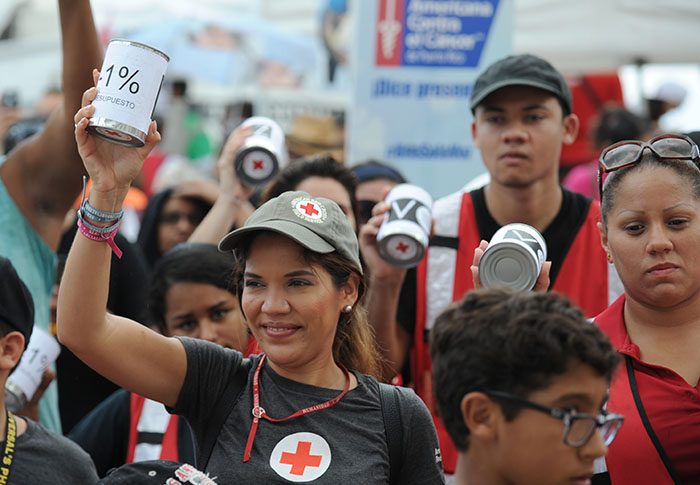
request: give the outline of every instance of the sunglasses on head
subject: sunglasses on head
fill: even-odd
[[[636,140],[629,140],[616,143],[603,150],[599,159],[598,179],[599,193],[602,200],[604,180],[604,175],[618,170],[635,166],[641,161],[644,150],[647,148],[661,161],[692,160],[697,166],[700,155],[697,145],[688,137],[684,135],[664,134],[653,138],[647,142]]]

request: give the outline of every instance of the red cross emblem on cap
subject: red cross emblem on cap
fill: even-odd
[[[319,212],[315,207],[313,203],[311,202],[307,202],[306,205],[300,205],[299,208],[304,211],[306,215],[310,216],[317,215]]]

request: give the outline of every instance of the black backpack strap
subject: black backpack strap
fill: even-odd
[[[626,367],[628,378],[635,403],[637,409],[646,431],[674,484],[681,485],[680,479],[651,425],[650,421],[646,413],[638,390],[636,378],[634,372],[632,360],[629,355],[625,355]]]
[[[243,359],[237,370],[229,381],[226,387],[218,400],[213,412],[212,418],[209,420],[204,433],[202,446],[196,460],[196,465],[199,470],[205,470],[222,427],[245,389],[247,383],[250,364],[250,359]]]
[[[402,467],[403,443],[403,430],[399,402],[399,389],[392,385],[379,383],[379,394],[385,431],[389,453],[390,465],[390,484],[398,484],[400,479],[400,472]]]

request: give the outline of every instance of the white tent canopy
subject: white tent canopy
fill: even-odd
[[[516,53],[532,53],[547,59],[564,72],[570,73],[615,70],[624,65],[634,64],[641,60],[646,63],[698,63],[700,59],[700,36],[696,34],[700,24],[700,1],[691,0],[515,0],[516,9],[514,39],[514,49]]]

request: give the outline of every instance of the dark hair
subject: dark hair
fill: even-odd
[[[641,161],[636,165],[610,173],[606,178],[603,187],[601,202],[601,209],[603,224],[607,229],[607,219],[615,201],[615,196],[620,185],[627,175],[641,168],[649,166],[660,166],[673,170],[682,178],[690,183],[696,198],[700,199],[700,167],[691,161],[687,160],[667,161],[661,161],[649,150],[645,150],[642,157]]]
[[[203,243],[181,243],[170,250],[158,260],[154,267],[149,290],[147,305],[147,321],[149,325],[156,325],[162,333],[167,334],[167,326],[165,321],[166,305],[166,294],[170,287],[181,282],[209,284],[230,292],[235,296],[237,292],[233,273],[235,266],[235,262],[230,254],[220,252],[215,245]]]
[[[168,187],[155,194],[149,201],[142,218],[137,239],[137,243],[141,248],[148,264],[151,269],[161,256],[162,258],[159,241],[159,229],[161,222],[162,213],[165,206],[173,197],[178,197],[191,202],[204,218],[211,208],[211,204],[204,199],[194,196],[184,196],[175,193],[175,187]]]
[[[374,160],[369,160],[362,163],[354,165],[351,169],[351,171],[357,178],[359,184],[366,182],[377,180],[385,180],[398,183],[406,183],[406,180],[402,174],[396,169],[390,165]]]
[[[349,195],[352,211],[356,221],[358,220],[358,211],[355,193],[358,182],[356,176],[344,165],[337,161],[331,155],[316,155],[295,160],[281,171],[276,178],[265,190],[263,196],[263,201],[267,201],[288,191],[297,190],[298,185],[310,177],[320,177],[331,178],[337,181],[345,188]]]
[[[648,121],[621,106],[614,105],[610,105],[603,108],[598,117],[592,131],[592,139],[594,147],[598,149],[621,141],[639,139],[644,133],[650,129]]]
[[[532,392],[546,388],[554,377],[565,373],[579,362],[589,365],[601,376],[610,380],[620,358],[606,337],[595,324],[588,322],[580,309],[572,305],[567,297],[555,293],[513,292],[497,289],[472,291],[439,315],[431,333],[430,350],[433,363],[434,385],[440,415],[457,449],[466,451],[469,441],[469,432],[461,412],[461,400],[470,392],[492,390],[507,392],[527,399]],[[503,400],[500,404],[506,419],[514,419],[520,408]]]
[[[347,283],[353,272],[359,278],[358,297],[350,313],[340,313],[333,345],[333,354],[334,360],[341,363],[347,368],[379,378],[380,374],[380,358],[376,348],[374,336],[363,302],[363,298],[367,285],[365,277],[357,266],[336,252],[324,254],[314,252],[301,246],[306,263],[319,265],[329,273],[336,288],[340,288]],[[243,311],[242,298],[244,290],[243,277],[247,260],[251,246],[258,236],[266,231],[258,231],[255,236],[243,239],[236,253],[236,286],[241,289],[238,295],[241,308]]]

